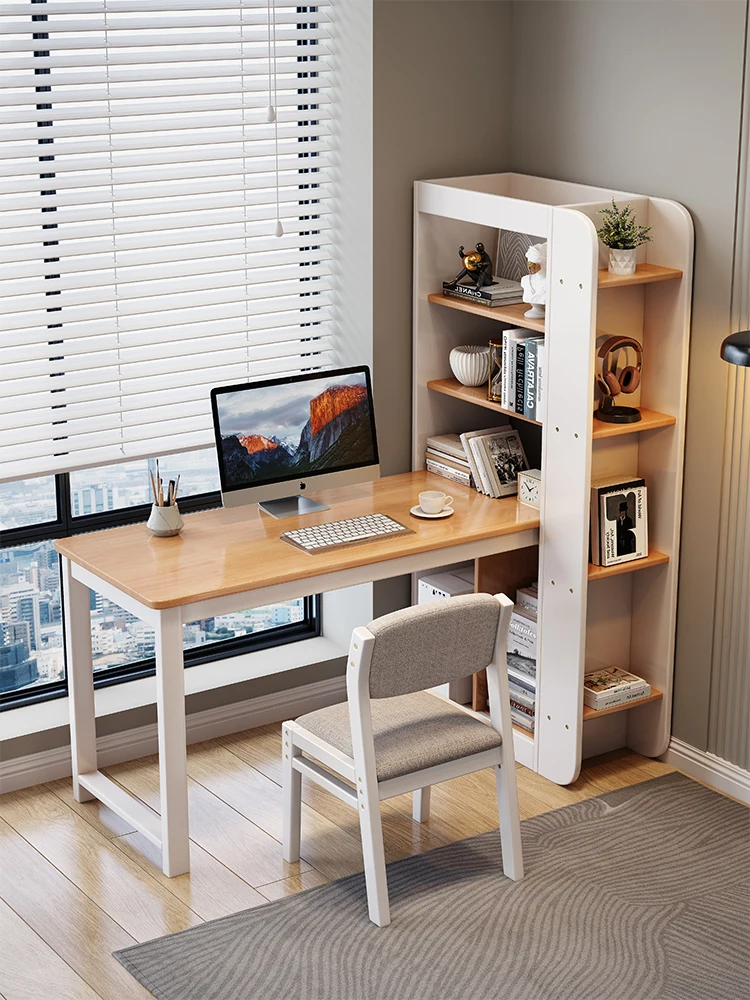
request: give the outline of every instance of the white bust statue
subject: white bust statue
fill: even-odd
[[[547,290],[547,242],[531,246],[526,253],[526,259],[528,263],[529,274],[521,278],[521,284],[523,288],[523,301],[532,305],[532,308],[525,313],[526,318],[543,318],[545,314],[545,309]]]

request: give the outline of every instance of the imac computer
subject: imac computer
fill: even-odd
[[[309,488],[348,485],[379,477],[377,445],[369,367],[362,366],[335,370],[320,371],[212,389],[211,400],[223,505],[229,507],[257,502],[268,515],[281,518],[330,509],[302,494]]]

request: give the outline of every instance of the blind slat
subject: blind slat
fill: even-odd
[[[333,227],[337,209],[335,9],[326,1],[312,10],[272,0],[275,29],[270,30],[268,0],[20,0],[0,5],[0,278],[0,323],[3,351],[0,373],[0,480],[29,477],[210,445],[213,437],[208,394],[213,386],[330,367],[336,351],[336,251]],[[266,120],[269,101],[276,107],[275,121]],[[284,234],[274,235],[280,218]]]

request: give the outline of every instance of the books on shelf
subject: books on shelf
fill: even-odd
[[[467,432],[459,436],[470,466],[475,486],[479,492],[495,498],[517,494],[517,473],[529,467],[525,452],[518,432],[505,425],[496,428]]]
[[[592,671],[584,675],[584,704],[595,710],[611,708],[647,697],[651,694],[651,687],[643,678],[615,666]]]
[[[474,486],[474,478],[462,443],[458,434],[446,434],[428,438],[425,456],[425,464],[428,471],[441,476],[451,481],[467,486]]]
[[[590,533],[591,549],[591,562],[595,565],[606,567],[642,558],[648,555],[647,492],[644,478],[621,478],[593,482],[591,489]]]
[[[502,306],[522,302],[523,289],[520,283],[512,280],[495,276],[492,284],[480,288],[472,284],[460,284],[454,285],[450,282],[443,282],[443,294],[492,307]]]
[[[534,731],[535,721],[538,634],[537,611],[527,604],[518,602],[514,607],[510,623],[507,641],[507,664],[511,715],[513,723],[520,726],[530,732]],[[524,591],[536,590],[537,584],[529,588],[523,588]]]
[[[546,355],[544,336],[533,331],[519,328],[502,331],[502,371],[501,406],[509,411],[524,415],[530,419],[541,421],[543,412],[544,398]]]

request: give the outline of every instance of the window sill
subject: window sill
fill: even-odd
[[[345,656],[347,649],[323,635],[293,643],[193,666],[185,670],[185,692],[187,696]],[[4,712],[1,717],[0,740],[6,740],[67,726],[69,721],[69,699],[65,697]],[[95,692],[96,717],[102,717],[130,710],[154,703],[156,699],[156,677],[148,677],[100,689]]]

